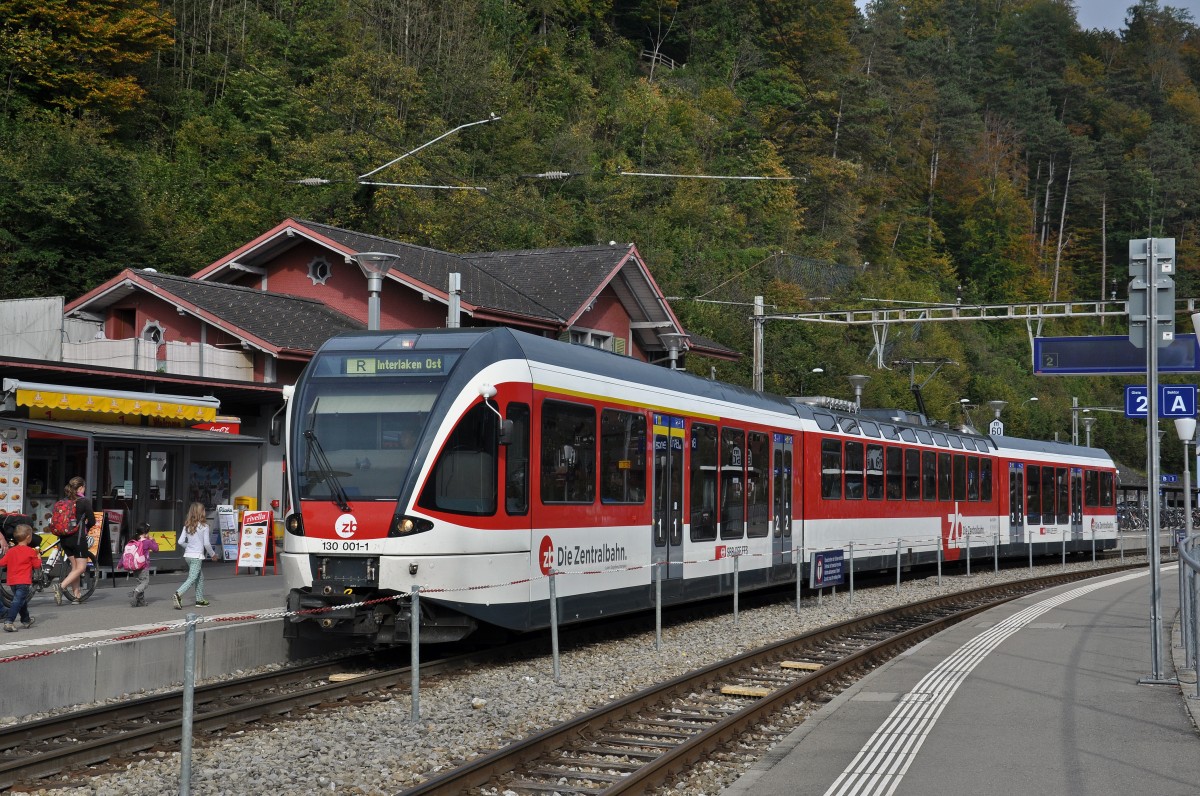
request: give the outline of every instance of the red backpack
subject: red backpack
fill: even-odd
[[[53,507],[49,528],[52,533],[59,537],[70,535],[74,530],[73,526],[75,518],[75,501],[65,498],[57,501]]]

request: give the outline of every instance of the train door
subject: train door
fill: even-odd
[[[1020,543],[1024,542],[1025,521],[1024,506],[1025,500],[1024,467],[1023,463],[1009,462],[1009,539],[1010,543]]]
[[[772,496],[773,532],[772,536],[773,562],[775,566],[790,565],[793,560],[792,516],[793,512],[792,478],[793,458],[793,436],[788,434],[774,433],[772,448]]]
[[[1071,539],[1076,540],[1083,539],[1083,512],[1082,508],[1083,488],[1083,477],[1081,468],[1072,468],[1070,479],[1070,509]]]
[[[683,418],[654,414],[653,524],[652,528],[653,546],[652,559],[654,563],[669,562],[664,575],[666,579],[682,578],[683,546],[683,528],[684,422]]]

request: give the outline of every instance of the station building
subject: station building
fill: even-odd
[[[688,355],[734,360],[738,352],[685,332],[633,243],[458,255],[312,222],[289,219],[186,278],[131,267],[70,302],[58,297],[0,301],[0,513],[29,515],[41,530],[64,483],[76,474],[86,478],[96,508],[107,513],[98,553],[102,567],[111,567],[132,527],[147,521],[155,531],[178,531],[191,502],[273,510],[279,520],[285,508],[283,451],[274,430],[283,410],[282,387],[292,384],[320,345],[334,335],[368,328],[368,278],[355,259],[365,252],[387,253],[390,267],[377,294],[380,328],[395,330],[457,326],[507,326],[668,366],[681,366]],[[158,557],[167,567],[179,551]]]

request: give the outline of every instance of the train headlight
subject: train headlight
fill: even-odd
[[[296,513],[288,516],[285,520],[285,528],[289,533],[299,536],[304,536],[303,522],[300,514]]]
[[[407,536],[428,531],[433,528],[433,523],[429,520],[422,518],[410,517],[399,515],[394,518],[389,531],[389,536],[394,537]]]

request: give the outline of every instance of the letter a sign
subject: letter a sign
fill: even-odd
[[[1196,416],[1197,396],[1197,385],[1159,385],[1159,417],[1164,418],[1188,418]],[[1148,417],[1148,402],[1145,386],[1127,386],[1125,413],[1127,417]]]

